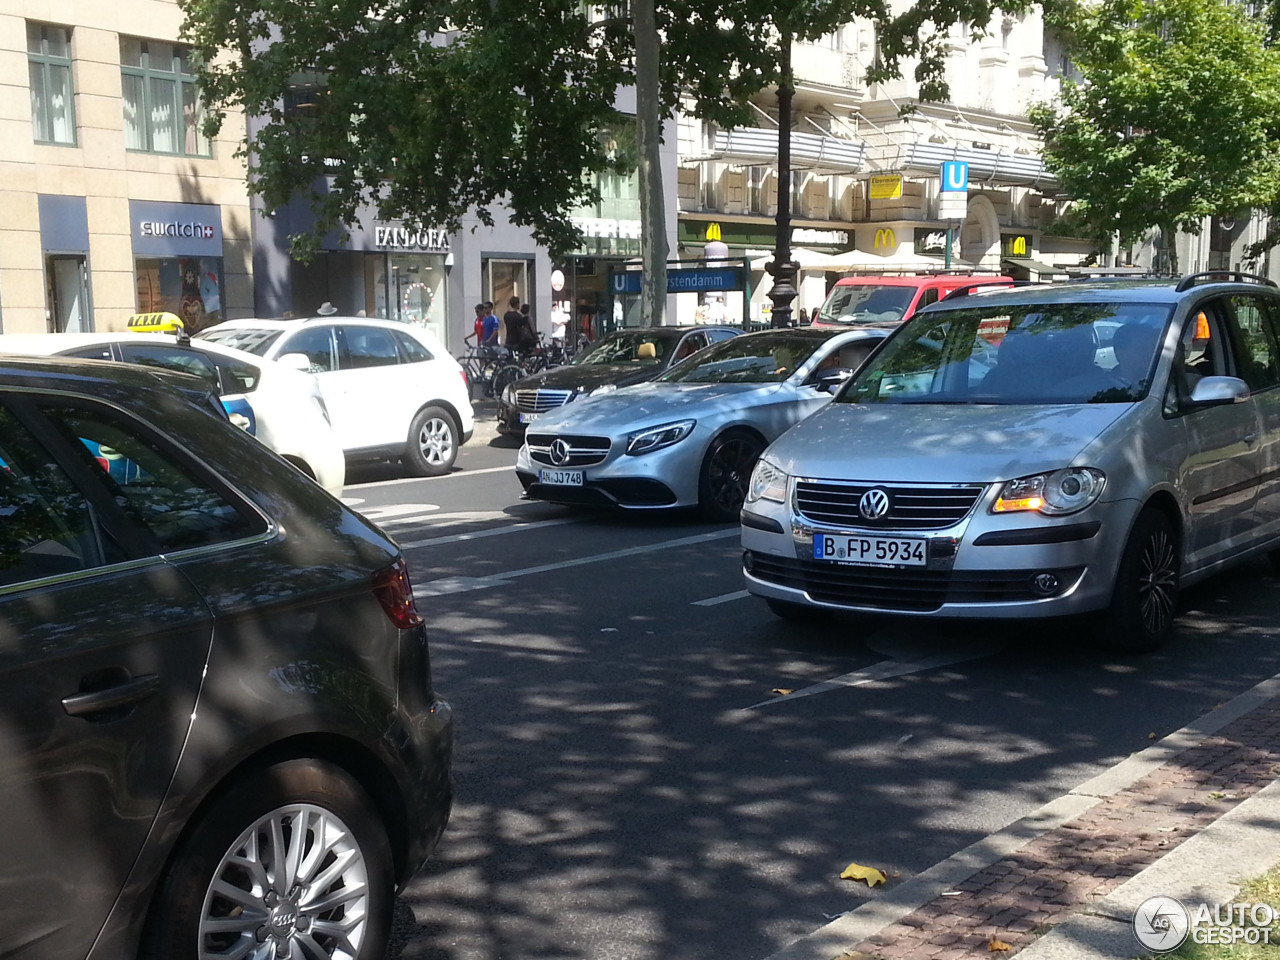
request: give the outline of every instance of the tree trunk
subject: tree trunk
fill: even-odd
[[[636,86],[638,165],[641,217],[641,244],[643,273],[641,295],[641,325],[660,325],[664,323],[667,292],[667,256],[666,217],[660,156],[662,120],[659,99],[659,42],[656,25],[655,0],[637,0],[632,5],[634,35],[636,47]]]

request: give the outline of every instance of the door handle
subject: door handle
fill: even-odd
[[[93,714],[117,709],[135,704],[149,697],[156,692],[160,683],[159,675],[152,674],[144,674],[104,689],[79,693],[64,697],[61,702],[67,714],[74,717],[89,716]]]

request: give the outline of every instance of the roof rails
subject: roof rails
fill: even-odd
[[[1215,282],[1229,282],[1250,283],[1273,287],[1277,287],[1276,283],[1268,278],[1259,275],[1223,269],[1217,269],[1184,276],[1176,286],[1176,292],[1182,292],[1200,283]]]
[[[939,299],[940,302],[966,297],[974,293],[985,292],[982,288],[1000,288],[1004,289],[1027,286],[1043,286],[1047,285],[1028,280],[1012,280],[1008,278],[980,280],[955,288]]]

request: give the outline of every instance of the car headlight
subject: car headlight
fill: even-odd
[[[507,385],[504,389],[501,396],[501,401],[508,406],[515,406],[515,385],[513,383]]]
[[[656,427],[632,433],[627,436],[626,455],[640,455],[675,444],[689,435],[697,422],[691,419],[666,424]]]
[[[745,498],[748,503],[764,499],[780,503],[785,502],[788,479],[788,475],[780,468],[768,460],[761,458],[754,467]]]
[[[608,383],[599,386],[589,391],[587,396],[595,397],[614,391],[618,389],[618,384]]]
[[[1105,474],[1099,470],[1087,467],[1070,467],[1052,472],[1011,480],[1006,483],[992,508],[993,512],[1037,511],[1050,516],[1071,514],[1084,509],[1098,499],[1105,486]]]

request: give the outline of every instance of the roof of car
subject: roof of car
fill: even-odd
[[[689,332],[716,330],[722,331],[741,332],[740,328],[726,324],[687,324],[685,325],[670,325],[639,327],[629,327],[612,331],[605,337],[617,334],[641,334],[653,336],[657,338],[677,338]]]
[[[1008,282],[1011,278],[996,274],[929,274],[909,275],[895,274],[889,275],[867,274],[841,277],[836,283],[837,286],[877,285],[890,286],[909,286],[914,287],[932,284],[942,285],[1004,280]]]
[[[1198,292],[1206,289],[1256,292],[1267,291],[1269,296],[1280,296],[1274,284],[1231,280],[1188,283],[1186,278],[1108,278],[1100,281],[1089,280],[1027,285],[1012,288],[999,286],[981,287],[966,296],[950,296],[927,308],[931,311],[943,309],[960,309],[980,303],[1015,304],[1129,302],[1148,303],[1177,303]]]
[[[92,395],[131,407],[139,403],[138,391],[154,390],[161,386],[178,389],[199,402],[210,395],[209,387],[204,381],[192,375],[151,366],[63,357],[28,357],[0,355],[0,385],[55,390]]]

